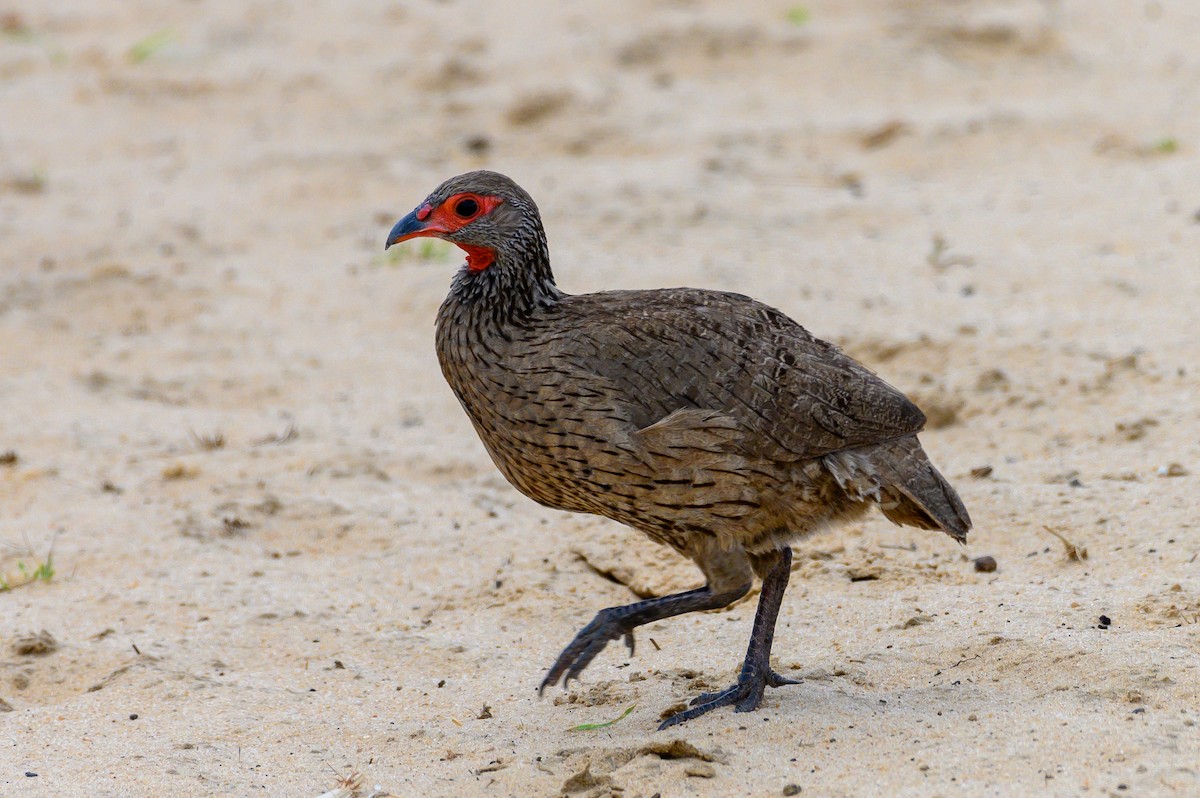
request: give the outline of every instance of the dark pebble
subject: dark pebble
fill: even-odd
[[[130,720],[137,720],[139,716],[137,713],[132,713],[128,716]]]
[[[464,149],[468,152],[477,155],[482,155],[487,153],[491,148],[491,141],[486,135],[471,135],[463,143]]]
[[[803,789],[798,784],[787,784],[782,791],[782,795],[787,796],[794,796],[799,794]]]
[[[1099,618],[1099,624],[1105,627],[1110,626],[1112,623],[1111,619],[1105,615],[1100,615]]]
[[[30,771],[26,771],[24,775],[30,778],[37,777],[38,773]]]
[[[974,559],[974,569],[978,572],[982,572],[989,573],[997,570],[997,563],[994,557],[986,555]]]

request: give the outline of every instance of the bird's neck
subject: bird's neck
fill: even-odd
[[[526,323],[535,312],[557,302],[564,295],[556,286],[550,265],[547,241],[540,228],[527,238],[494,253],[494,258],[482,269],[474,268],[470,259],[455,276],[447,302],[454,307],[462,321],[488,327],[506,327]]]

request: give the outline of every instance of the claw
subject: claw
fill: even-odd
[[[609,641],[623,639],[632,655],[634,648],[634,639],[632,629],[624,623],[609,610],[603,610],[586,626],[582,629],[561,653],[547,673],[539,688],[539,696],[543,694],[546,687],[556,685],[561,678],[565,690],[570,681],[578,678],[596,656],[604,649]]]
[[[739,676],[738,682],[725,690],[701,694],[690,702],[691,707],[668,718],[658,727],[660,731],[698,717],[712,710],[733,704],[737,712],[751,712],[760,705],[766,686],[775,687],[792,684],[800,684],[798,680],[790,679],[768,669],[766,676],[759,676],[757,671],[743,671]]]
[[[802,680],[798,680],[785,677],[771,670],[766,678],[766,683],[768,686],[775,687],[800,684]]]

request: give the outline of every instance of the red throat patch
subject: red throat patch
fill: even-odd
[[[469,270],[474,273],[480,272],[491,266],[495,259],[495,251],[487,247],[457,244],[461,249],[467,253],[467,265]]]

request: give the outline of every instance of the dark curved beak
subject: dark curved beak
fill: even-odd
[[[385,244],[385,251],[393,245],[412,238],[433,233],[424,222],[417,218],[417,214],[422,209],[417,209],[398,221],[392,229]]]

